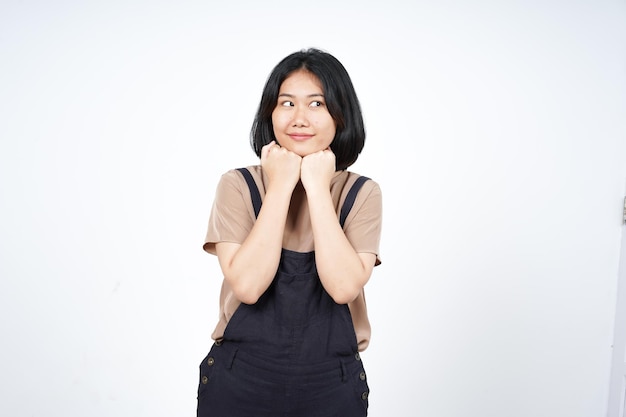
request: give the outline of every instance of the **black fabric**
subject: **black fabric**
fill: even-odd
[[[339,219],[341,227],[343,228],[346,219],[353,205],[357,195],[363,184],[369,179],[368,177],[360,176],[353,185],[349,191],[347,195],[341,210]]]
[[[237,170],[242,173],[245,179],[250,190],[252,201],[253,206],[255,213],[255,217],[257,217],[260,211],[261,205],[261,199],[259,191],[257,186],[251,174],[247,168],[238,168]]]

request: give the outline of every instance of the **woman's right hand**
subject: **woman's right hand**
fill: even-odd
[[[299,181],[302,158],[298,155],[280,146],[274,140],[263,147],[261,153],[261,165],[269,180],[268,188],[277,186],[287,188],[291,191]]]

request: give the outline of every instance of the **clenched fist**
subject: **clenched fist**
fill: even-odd
[[[292,190],[300,179],[300,173],[302,158],[298,155],[280,146],[274,141],[273,141],[263,147],[261,153],[261,165],[268,178],[269,183],[267,188],[274,187],[279,187]]]
[[[300,178],[304,187],[308,194],[319,191],[329,191],[331,180],[335,172],[336,163],[334,153],[328,148],[302,157]]]

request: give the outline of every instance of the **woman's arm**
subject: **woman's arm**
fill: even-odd
[[[376,261],[376,255],[369,253],[357,253],[346,237],[338,221],[337,216],[330,193],[330,183],[335,167],[335,157],[330,149],[306,156],[302,159],[301,178],[306,191],[314,239],[316,263],[321,282],[328,293],[338,304],[346,304],[354,300],[359,294],[369,279]]]
[[[216,243],[215,249],[225,279],[230,285],[237,299],[246,304],[254,304],[270,285],[276,273],[280,259],[284,230],[292,192],[299,179],[301,157],[271,143],[262,149],[261,164],[268,179],[264,200],[258,216],[249,234],[242,244],[226,242]]]

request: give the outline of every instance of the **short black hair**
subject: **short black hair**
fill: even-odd
[[[253,124],[250,137],[251,146],[259,158],[262,147],[276,139],[274,133],[272,119],[272,114],[277,104],[279,90],[284,80],[295,71],[303,69],[315,75],[320,81],[328,110],[336,125],[336,134],[330,146],[336,158],[336,170],[344,170],[355,162],[363,148],[366,134],[360,104],[348,73],[342,64],[333,55],[321,50],[313,48],[292,53],[279,62],[268,77]]]

